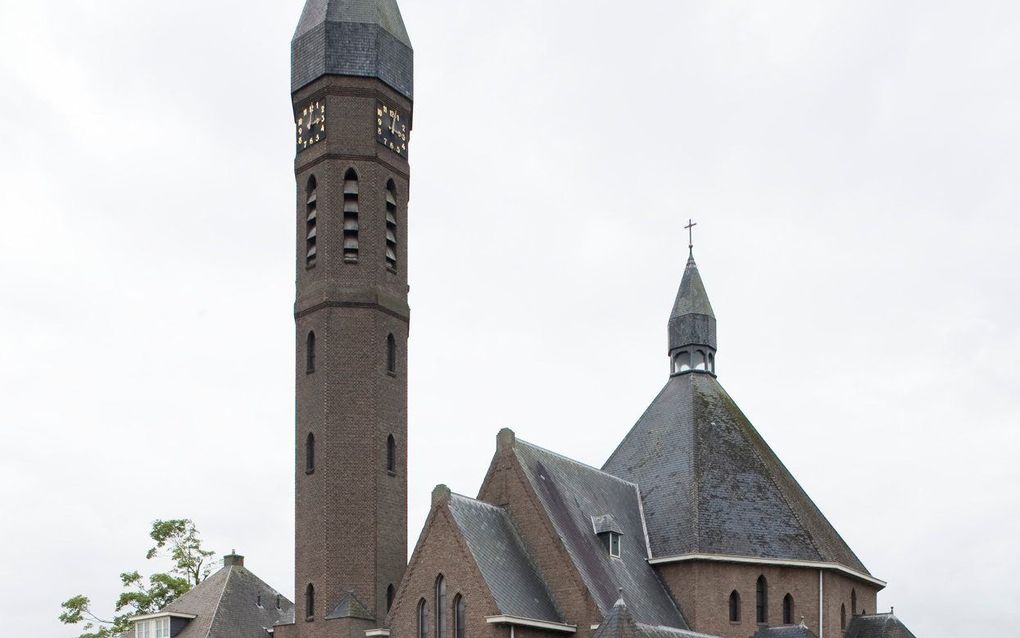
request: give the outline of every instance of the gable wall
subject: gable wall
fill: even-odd
[[[479,493],[478,500],[506,508],[540,576],[548,587],[552,597],[567,623],[577,625],[576,637],[585,638],[591,635],[590,625],[601,623],[601,617],[579,575],[574,568],[560,539],[533,492],[512,451],[499,450]],[[515,638],[521,638],[520,632],[516,631]]]
[[[427,601],[429,624],[428,638],[453,638],[452,608],[455,596],[460,593],[466,602],[466,635],[470,638],[500,638],[503,634],[499,628],[486,622],[485,617],[500,614],[481,574],[460,535],[459,529],[445,505],[434,510],[423,533],[398,591],[389,619],[391,638],[417,638],[417,604],[423,598]],[[435,632],[434,587],[438,574],[443,574],[447,583],[445,636],[436,637]]]

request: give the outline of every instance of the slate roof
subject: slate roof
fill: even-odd
[[[327,74],[377,77],[408,98],[413,96],[413,50],[396,0],[307,0],[292,41],[292,92],[297,90],[320,77]]]
[[[863,616],[859,615],[852,617],[843,638],[917,638],[893,613]]]
[[[763,627],[756,632],[752,638],[817,638],[816,634],[811,631],[807,626],[802,624],[798,625],[788,625],[773,627]]]
[[[504,509],[456,494],[451,494],[448,507],[501,613],[505,615],[562,623],[563,619],[543,581],[538,574],[510,520]]]
[[[636,622],[626,603],[620,598],[616,602],[595,631],[591,638],[712,638],[706,635],[679,628],[650,625]]]
[[[698,268],[692,253],[687,263],[668,324],[668,341],[670,354],[674,349],[690,345],[700,345],[717,348],[717,322]]]
[[[713,375],[694,373],[672,377],[607,462],[603,470],[640,484],[652,553],[657,558],[699,554],[832,562],[868,575],[867,570],[728,395]]]
[[[356,618],[370,620],[374,620],[375,616],[358,600],[352,591],[348,591],[341,599],[334,609],[324,619],[329,620],[344,618]]]
[[[640,496],[636,485],[586,465],[517,439],[513,449],[546,514],[562,540],[567,552],[603,616],[609,613],[623,588],[632,600],[631,611],[637,620],[647,624],[690,629],[679,609],[647,560],[648,556],[641,510]],[[622,533],[620,558],[610,558],[607,549],[594,532],[592,517],[611,515]]]
[[[294,610],[293,603],[241,565],[230,565],[223,568],[160,611],[197,615],[197,617],[186,625],[176,638],[266,638],[266,631],[278,624],[294,623]],[[280,609],[276,609],[276,598],[279,594],[281,603]],[[260,592],[262,607],[257,605]]]

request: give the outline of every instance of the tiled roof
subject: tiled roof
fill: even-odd
[[[294,619],[294,609],[293,604],[243,566],[231,565],[223,568],[166,607],[162,611],[196,615],[195,619],[188,623],[176,638],[264,638],[267,630],[278,624],[292,623]],[[280,610],[276,606],[276,596],[280,596]]]
[[[505,510],[461,495],[451,494],[448,507],[501,613],[507,615],[552,622],[563,622],[562,616],[556,607],[546,587],[528,556]]]
[[[574,565],[603,615],[609,614],[623,587],[631,601],[631,612],[642,623],[689,629],[680,611],[653,569],[648,563],[640,496],[636,485],[591,467],[517,439],[514,445],[514,451],[546,514],[558,533]],[[613,558],[593,529],[592,516],[612,516],[621,532],[621,558]]]
[[[673,376],[606,463],[603,469],[640,485],[652,551],[655,558],[700,554],[830,562],[867,574],[867,570],[713,376],[697,373]]]
[[[851,619],[843,638],[916,638],[913,634],[893,613],[864,616],[855,616]]]

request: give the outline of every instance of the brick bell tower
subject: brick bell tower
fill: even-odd
[[[295,625],[282,633],[304,637],[363,636],[363,629],[381,627],[407,563],[407,344],[409,327],[407,237],[409,186],[408,146],[412,120],[413,52],[396,0],[307,0],[292,42],[292,94],[296,134],[296,420]]]

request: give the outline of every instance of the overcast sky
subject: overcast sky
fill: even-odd
[[[869,569],[890,584],[880,596],[922,638],[1014,634],[1019,623],[1020,443],[1020,4],[1012,0],[693,1],[683,0],[400,0],[416,52],[416,114],[411,152],[410,539],[417,539],[435,483],[474,496],[504,426],[523,439],[600,466],[667,379],[666,322],[686,259],[685,221],[697,219],[696,254],[719,321],[718,377]],[[289,92],[289,43],[303,1],[0,0],[0,605],[6,634],[66,638],[76,634],[56,621],[60,601],[82,591],[109,611],[123,570],[160,568],[143,560],[153,519],[190,516],[219,555],[237,547],[255,573],[290,596],[293,591],[293,131]]]

